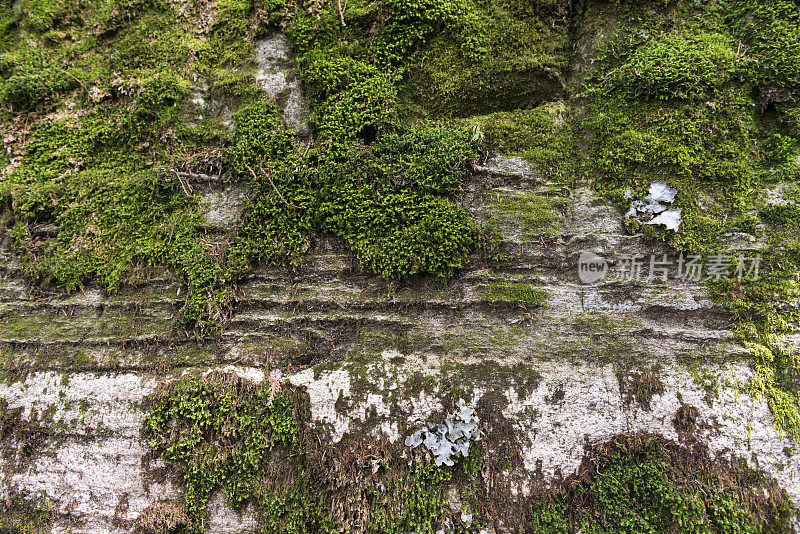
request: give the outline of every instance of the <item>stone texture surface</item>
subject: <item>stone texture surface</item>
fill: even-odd
[[[308,135],[308,120],[310,113],[308,105],[303,92],[290,42],[286,36],[278,32],[274,32],[256,43],[256,52],[257,70],[255,76],[257,81],[270,97],[274,99],[283,113],[284,121],[287,127],[297,131],[302,135]]]
[[[217,230],[233,230],[241,219],[243,212],[246,206],[248,189],[244,184],[230,184],[220,191],[211,191],[201,195],[200,202],[203,213],[203,225],[207,228]]]

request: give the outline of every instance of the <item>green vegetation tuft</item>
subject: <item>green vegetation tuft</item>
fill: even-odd
[[[315,233],[324,230],[338,235],[353,249],[362,267],[378,273],[388,280],[395,280],[415,274],[431,274],[447,278],[466,264],[470,252],[478,245],[478,232],[470,218],[449,199],[459,188],[466,171],[464,163],[473,152],[465,134],[435,127],[425,127],[403,134],[388,134],[371,144],[353,143],[342,160],[325,152],[311,151],[304,155],[298,152],[281,158],[249,149],[243,151],[255,156],[251,185],[255,195],[244,228],[233,241],[228,256],[230,273],[245,272],[252,261],[274,261],[287,258],[298,264]],[[265,144],[272,150],[279,144],[274,142]]]
[[[508,0],[492,0],[477,4],[472,24],[455,27],[466,29],[471,38],[465,42],[462,36],[464,31],[432,41],[417,53],[403,95],[407,105],[407,112],[414,116],[440,115],[457,117],[533,107],[553,99],[563,91],[562,73],[567,69],[569,62],[569,33],[568,29],[570,10],[567,2]]]
[[[269,385],[258,386],[236,378],[212,376],[204,380],[184,379],[161,394],[144,423],[144,433],[151,447],[165,459],[184,463],[185,501],[192,532],[204,532],[208,501],[214,489],[222,490],[234,508],[240,508],[244,502],[256,501],[262,513],[262,523],[273,532],[330,532],[330,519],[309,496],[308,489],[297,480],[269,480],[269,465],[277,456],[286,462],[299,462],[301,426],[309,417],[307,401],[296,392]]]
[[[681,532],[692,533],[729,533],[744,534],[789,532],[791,509],[787,496],[766,483],[758,503],[745,497],[736,486],[725,480],[721,475],[736,472],[737,466],[712,466],[701,460],[707,453],[689,453],[650,436],[618,437],[595,448],[585,469],[564,491],[536,509],[528,530],[542,534],[569,533],[578,530],[585,533],[627,532],[632,534]]]

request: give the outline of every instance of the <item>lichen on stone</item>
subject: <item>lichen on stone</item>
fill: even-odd
[[[405,439],[406,446],[415,448],[422,444],[435,458],[436,466],[454,466],[454,458],[469,456],[470,440],[476,440],[480,438],[480,431],[478,427],[478,421],[473,408],[467,406],[462,398],[458,405],[459,409],[440,424],[434,424],[416,431]]]

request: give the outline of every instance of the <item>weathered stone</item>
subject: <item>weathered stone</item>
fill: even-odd
[[[484,164],[475,166],[475,171],[481,173],[485,173],[490,176],[494,176],[504,178],[513,178],[534,181],[541,181],[541,173],[534,167],[524,159],[520,157],[504,157],[495,155],[487,160]]]
[[[237,511],[231,510],[223,493],[218,491],[214,493],[209,502],[209,517],[207,529],[208,532],[230,533],[239,533],[246,534],[258,532],[260,531],[257,519],[257,514],[252,504],[247,505],[241,510]]]
[[[308,120],[310,113],[308,104],[303,93],[296,64],[290,43],[286,36],[278,32],[274,32],[256,43],[256,52],[257,70],[255,76],[258,83],[278,105],[282,112],[285,124],[289,128],[297,131],[302,135],[308,135]]]
[[[240,221],[247,202],[247,195],[249,190],[246,186],[239,184],[234,184],[226,187],[221,191],[213,191],[203,194],[200,199],[200,203],[203,214],[202,224],[205,228],[220,230],[233,230]]]

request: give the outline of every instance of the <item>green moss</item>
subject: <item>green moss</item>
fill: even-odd
[[[648,435],[620,436],[591,448],[583,466],[569,483],[521,506],[500,488],[486,483],[506,472],[515,454],[512,447],[503,449],[508,458],[499,463],[488,453],[501,437],[504,448],[512,438],[498,414],[508,400],[478,403],[486,439],[470,446],[470,454],[451,467],[436,467],[422,451],[367,438],[372,446],[367,450],[362,437],[346,436],[341,444],[320,443],[321,437],[304,424],[309,416],[306,396],[300,391],[253,384],[230,376],[213,375],[200,379],[184,379],[158,394],[144,427],[151,444],[164,458],[185,462],[190,531],[203,531],[204,500],[215,487],[222,488],[235,508],[247,501],[256,504],[263,532],[359,532],[388,534],[435,531],[448,521],[459,525],[459,514],[451,509],[450,497],[455,490],[474,512],[473,529],[495,521],[515,521],[530,532],[617,532],[668,533],[677,525],[689,532],[779,533],[788,531],[791,508],[786,494],[771,480],[735,461],[712,460],[704,449],[682,447],[674,442]],[[475,368],[442,369],[455,382],[463,375],[485,384],[485,379],[475,378]],[[500,369],[518,382],[523,374],[514,368]],[[535,378],[526,387],[536,389],[539,380]],[[451,391],[450,398],[456,399],[463,391]]]
[[[283,392],[271,385],[256,386],[238,379],[220,379],[213,377],[208,380],[184,379],[157,398],[155,405],[144,423],[144,432],[152,448],[168,460],[181,462],[185,465],[186,509],[193,531],[202,532],[205,527],[206,507],[212,491],[221,488],[235,509],[254,498],[261,506],[263,524],[279,527],[278,532],[321,532],[329,521],[316,504],[305,500],[299,486],[277,487],[271,492],[264,490],[269,485],[263,478],[270,458],[279,454],[289,459],[300,452],[301,425],[309,416],[307,406],[299,395],[289,390]]]
[[[548,179],[560,179],[569,176],[575,167],[577,156],[566,105],[563,101],[544,104],[534,109],[521,109],[471,117],[454,122],[458,124],[475,128],[482,134],[482,147],[491,152],[507,155],[520,155],[530,162]]]
[[[793,160],[796,142],[787,125],[793,122],[793,106],[787,103],[799,70],[792,59],[799,20],[796,6],[787,2],[759,3],[742,0],[682,4],[668,17],[651,16],[651,5],[623,5],[625,24],[617,28],[596,50],[593,59],[596,71],[586,79],[582,93],[588,100],[588,117],[575,126],[591,139],[590,162],[584,171],[597,187],[624,210],[628,207],[621,193],[631,187],[638,199],[652,180],[662,180],[679,190],[675,205],[683,210],[683,225],[678,233],[660,232],[660,237],[671,242],[680,251],[714,251],[719,238],[726,233],[744,231],[759,235],[753,216],[756,196],[751,193],[769,180],[788,180],[798,172]],[[770,103],[780,107],[771,116],[763,113]],[[775,82],[778,71],[786,83]]]
[[[491,283],[484,294],[483,298],[490,302],[501,302],[526,305],[538,307],[544,305],[549,295],[544,291],[534,287],[527,283],[514,283],[498,281]]]
[[[795,3],[782,0],[761,3],[744,0],[733,0],[725,3],[727,21],[735,32],[736,36],[750,47],[745,57],[750,79],[765,89],[776,86],[794,91],[800,84],[800,11]],[[764,91],[761,96],[767,97],[769,91]]]
[[[45,498],[34,495],[23,495],[13,490],[0,504],[0,530],[9,534],[44,534],[51,531],[53,519],[53,511],[52,506]]]
[[[273,261],[286,257],[297,263],[309,245],[309,239],[320,229],[331,231],[344,239],[354,251],[364,269],[375,272],[392,281],[414,274],[432,274],[447,278],[466,263],[468,255],[477,244],[477,230],[466,214],[446,197],[454,193],[466,171],[464,162],[471,149],[463,133],[436,128],[424,128],[404,135],[388,134],[371,146],[355,144],[348,150],[347,159],[330,158],[324,153],[315,152],[297,157],[296,166],[283,161],[270,162],[263,158],[251,184],[256,194],[246,226],[232,243],[229,258],[231,273],[246,271],[251,261]]]
[[[634,198],[643,198],[651,181],[661,180],[678,189],[674,205],[682,210],[683,223],[679,232],[661,233],[677,250],[694,252],[715,250],[717,238],[750,218],[748,209],[757,174],[756,161],[750,148],[758,141],[753,109],[743,95],[720,95],[715,108],[703,103],[642,103],[631,109],[622,97],[605,97],[594,104],[595,114],[591,120],[594,131],[592,155],[594,168],[589,171],[597,187],[618,204],[621,211],[627,210],[626,200],[613,194],[628,187],[634,190]]]
[[[450,503],[445,491],[446,485],[451,479],[453,475],[448,471],[431,464],[420,469],[416,474],[412,488],[408,496],[407,504],[401,516],[393,519],[394,525],[387,532],[427,532],[432,531],[439,526],[440,517],[445,506]]]
[[[547,533],[567,533],[579,529],[584,532],[668,533],[677,528],[682,532],[701,533],[741,533],[786,532],[790,530],[790,507],[785,495],[769,501],[761,497],[767,508],[760,509],[743,498],[736,487],[720,480],[719,474],[732,469],[716,466],[712,468],[673,446],[665,446],[652,436],[630,438],[621,437],[596,448],[586,471],[567,490],[536,509],[529,527],[532,532]]]
[[[538,193],[529,193],[511,194],[497,193],[496,199],[488,204],[488,216],[493,225],[509,225],[515,229],[519,227],[521,231],[518,237],[528,242],[533,241],[542,237],[554,237],[560,235],[562,229],[560,224],[563,219],[562,211],[568,202],[564,197],[556,195],[550,196]]]
[[[542,102],[556,100],[561,93],[561,75],[568,63],[567,44],[568,40],[567,13],[553,2],[526,2],[510,0],[497,0],[484,3],[476,12],[483,20],[482,24],[473,26],[477,43],[465,48],[463,41],[454,38],[434,40],[421,52],[422,58],[410,76],[403,92],[407,113],[420,116],[438,115],[461,116],[536,106]]]
[[[796,356],[779,342],[779,336],[797,329],[795,276],[800,227],[791,186],[782,205],[762,205],[756,192],[779,182],[791,182],[797,177],[797,108],[792,102],[800,73],[796,47],[800,17],[796,5],[781,1],[762,3],[741,0],[680,6],[670,18],[644,16],[647,6],[626,6],[627,23],[597,49],[596,57],[597,72],[587,79],[584,90],[589,112],[587,120],[578,125],[590,141],[591,164],[584,171],[597,187],[624,212],[630,202],[621,194],[630,187],[636,198],[643,198],[650,182],[659,179],[678,189],[675,205],[683,210],[683,225],[678,233],[655,232],[681,252],[712,252],[720,247],[720,238],[730,232],[746,232],[766,243],[760,280],[715,284],[712,290],[739,322],[739,340],[747,348],[756,377],[744,389],[768,399],[778,427],[797,440],[799,423]],[[630,230],[642,230],[632,223]]]
[[[336,147],[345,146],[355,137],[370,139],[396,125],[395,109],[397,104],[396,89],[390,77],[378,68],[360,61],[338,56],[328,51],[320,51],[307,53],[300,64],[305,80],[317,94],[320,102],[313,111],[311,118],[312,125]]]
[[[702,368],[692,373],[693,379],[698,386],[704,390],[704,401],[709,405],[707,406],[712,407],[715,400],[719,399],[719,395],[721,384],[726,385],[725,381],[721,381],[719,376],[711,372],[707,368]]]
[[[27,315],[25,316],[4,317],[3,325],[0,329],[0,334],[5,339],[29,339],[40,333],[43,327],[44,320],[40,317]]]
[[[603,84],[628,93],[634,97],[653,97],[661,99],[682,98],[698,98],[710,96],[729,81],[735,70],[736,53],[731,39],[724,34],[694,33],[688,34],[668,33],[649,39],[632,53],[621,66],[609,72]]]
[[[248,19],[252,12],[253,3],[249,0],[220,0],[216,6],[217,14],[207,42],[199,51],[204,67],[210,70],[216,67],[226,67],[238,65],[249,60],[252,52],[250,41],[254,33],[249,29]]]
[[[796,281],[798,273],[798,252],[800,248],[800,218],[795,207],[796,191],[793,187],[787,187],[782,200],[789,204],[766,204],[759,209],[759,216],[766,224],[765,239],[769,246],[762,254],[758,280],[732,280],[712,284],[711,291],[718,303],[730,310],[737,322],[737,339],[748,350],[755,377],[742,386],[746,392],[767,398],[777,427],[794,440],[800,439],[800,369],[796,352],[780,338],[796,331],[800,325],[800,314],[797,310],[797,301],[800,290]]]

